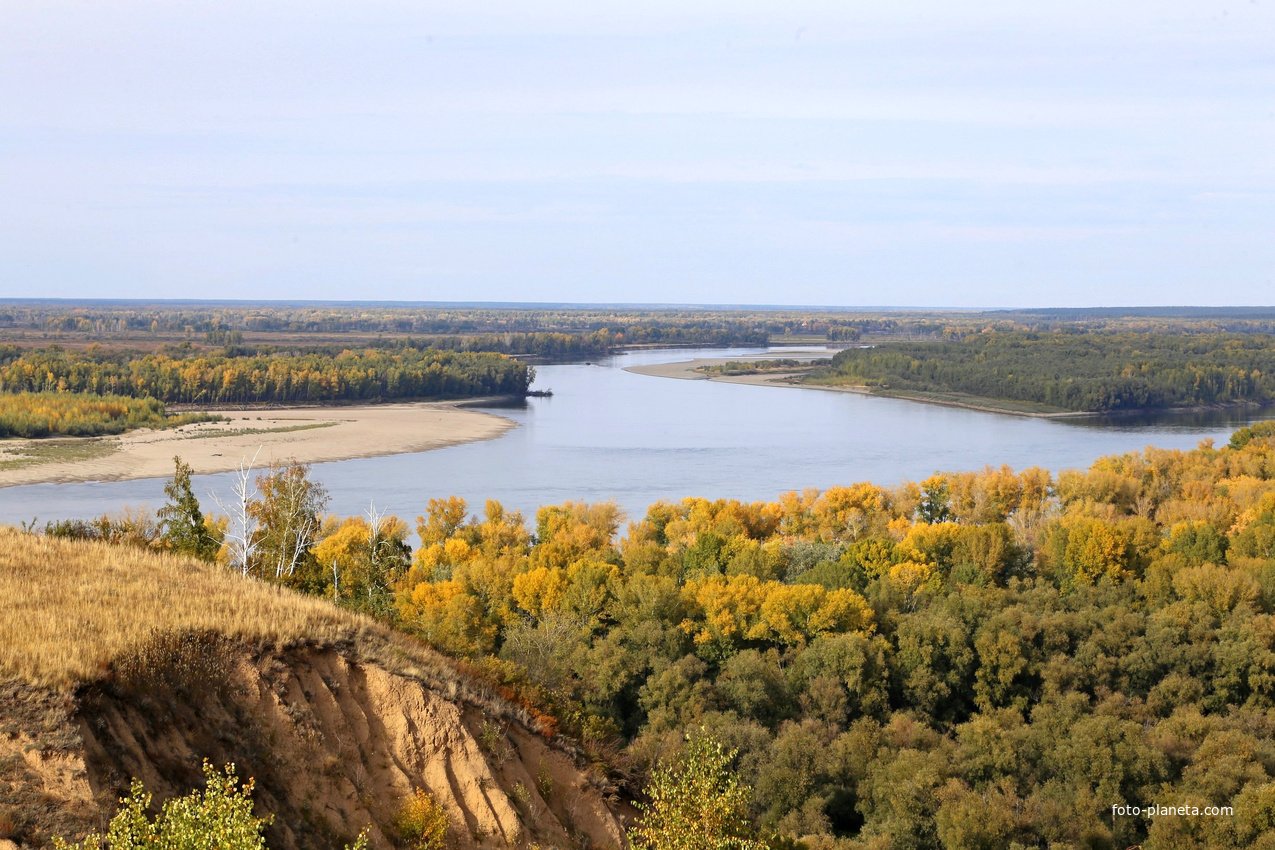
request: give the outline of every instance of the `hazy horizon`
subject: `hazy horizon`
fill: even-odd
[[[962,8],[927,0],[854,8],[828,3],[662,3],[607,9],[546,2],[495,11],[437,3],[80,3],[52,0],[0,9],[0,296],[111,298],[215,297],[227,299],[828,306],[881,303],[904,309],[1259,305],[1275,287],[1275,111],[1268,93],[1275,89],[1275,5],[1157,2],[981,3]]]
[[[0,296],[0,304],[49,304],[61,306],[157,306],[167,308],[176,306],[275,307],[308,306],[451,309],[456,308],[530,310],[559,309],[596,309],[669,311],[686,310],[725,311],[817,311],[859,313],[1033,313],[1052,312],[1143,315],[1236,316],[1259,316],[1268,312],[1275,314],[1275,303],[1211,305],[1190,304],[1085,306],[1017,305],[982,306],[918,305],[894,305],[662,302],[515,301],[264,298],[223,299],[211,298],[145,298]]]

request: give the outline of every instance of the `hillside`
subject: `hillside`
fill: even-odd
[[[237,764],[241,776],[255,777],[258,812],[276,816],[267,834],[271,848],[335,848],[368,827],[373,848],[394,848],[394,819],[415,790],[424,789],[446,809],[452,847],[619,847],[623,832],[602,777],[581,767],[567,746],[544,737],[534,714],[501,698],[439,653],[320,601],[242,578],[194,561],[100,544],[54,540],[0,528],[0,739],[0,840],[37,848],[57,834],[72,837],[101,826],[132,777],[140,777],[159,801],[198,786],[201,760]]]

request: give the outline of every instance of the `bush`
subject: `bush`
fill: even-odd
[[[410,842],[412,850],[442,850],[449,825],[447,814],[439,803],[427,791],[417,790],[406,802],[396,818],[396,827],[401,838]]]
[[[77,843],[69,843],[61,838],[54,838],[54,850],[219,850],[268,850],[263,833],[273,818],[254,817],[251,796],[255,781],[240,782],[233,764],[226,765],[222,773],[205,761],[203,767],[206,789],[167,801],[152,821],[148,813],[151,808],[152,796],[138,779],[133,781],[129,796],[120,800],[121,807],[110,823],[106,834],[93,833]],[[345,850],[367,850],[367,837],[365,832]]]
[[[70,844],[59,838],[54,841],[55,850],[182,850],[199,847],[215,847],[219,850],[267,850],[262,832],[271,819],[255,817],[252,812],[252,778],[241,784],[236,775],[234,765],[227,765],[222,774],[206,762],[203,767],[206,789],[167,801],[153,821],[148,814],[153,799],[139,780],[133,780],[129,797],[120,799],[121,809],[111,820],[106,836],[94,832],[79,843]]]

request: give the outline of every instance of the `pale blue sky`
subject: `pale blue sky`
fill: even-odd
[[[653,2],[614,4],[378,3],[0,1],[0,296],[178,297],[661,302],[949,306],[1271,304],[1275,294],[1275,0],[1000,2]]]

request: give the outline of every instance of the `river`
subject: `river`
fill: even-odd
[[[568,501],[615,500],[633,519],[641,516],[649,503],[691,496],[767,501],[786,491],[868,481],[888,485],[923,478],[938,470],[976,470],[988,465],[1042,466],[1053,471],[1087,466],[1098,457],[1147,447],[1192,448],[1205,438],[1224,443],[1233,429],[1263,416],[1250,410],[1086,422],[1033,419],[837,392],[661,378],[630,373],[623,367],[708,357],[761,355],[766,348],[627,352],[592,363],[538,366],[535,389],[552,389],[553,397],[531,398],[517,407],[484,408],[515,421],[519,426],[496,439],[419,453],[314,464],[312,475],[329,489],[334,514],[358,514],[374,502],[379,510],[413,520],[432,496],[460,495],[477,511],[491,497],[531,517],[538,506]],[[80,484],[45,484],[0,489],[0,523],[69,517],[88,517],[130,506],[152,510],[163,501],[163,479]],[[227,474],[197,477],[195,490],[210,508],[209,494],[230,491]]]

